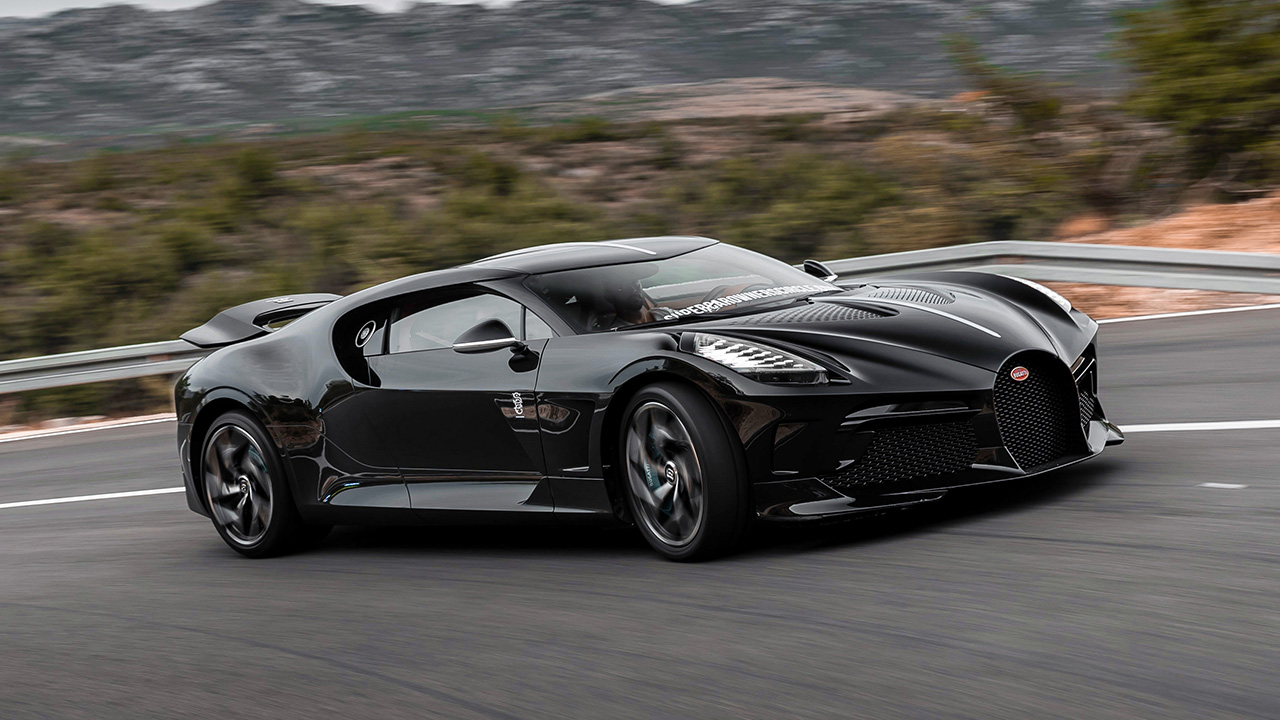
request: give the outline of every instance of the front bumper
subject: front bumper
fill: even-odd
[[[747,449],[755,467],[769,466],[767,474],[757,473],[752,492],[757,516],[767,520],[810,520],[913,504],[938,499],[950,489],[1028,477],[1074,464],[1099,454],[1105,447],[1123,442],[1123,432],[1108,420],[1097,397],[1096,357],[1091,347],[1070,369],[1050,354],[1032,352],[1015,354],[994,377],[992,388],[915,396],[859,397],[855,409],[836,421],[797,422],[785,412],[772,431]],[[1014,381],[1012,368],[1022,371],[1029,367],[1032,382]]]

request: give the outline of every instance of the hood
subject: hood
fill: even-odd
[[[936,283],[869,284],[837,295],[816,298],[808,305],[685,325],[690,330],[724,331],[807,348],[828,354],[854,368],[867,360],[900,362],[904,351],[941,358],[996,372],[1010,355],[1024,350],[1040,350],[1062,357],[1066,348],[1084,347],[1081,343],[1056,341],[1033,312],[995,294],[974,288]],[[924,367],[937,367],[937,362],[919,358],[909,364]],[[1069,364],[1075,358],[1063,358]]]

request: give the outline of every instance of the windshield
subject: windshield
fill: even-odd
[[[769,257],[733,246],[717,244],[668,259],[532,275],[524,282],[579,333],[602,332],[632,326],[728,312],[737,312],[840,289],[835,286]]]

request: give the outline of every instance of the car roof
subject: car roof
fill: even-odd
[[[693,236],[660,236],[623,239],[599,242],[578,242],[554,244],[516,250],[482,259],[464,267],[491,268],[531,274],[597,267],[651,260],[663,260],[716,244],[717,240]]]
[[[469,264],[407,276],[358,291],[333,303],[329,309],[336,313],[344,313],[357,306],[397,297],[405,293],[546,272],[606,266],[648,260],[662,260],[716,244],[717,240],[692,236],[660,236],[593,242],[565,243],[532,247],[492,256]]]

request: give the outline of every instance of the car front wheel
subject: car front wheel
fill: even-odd
[[[654,549],[670,559],[684,561],[706,560],[732,551],[739,542],[749,519],[747,507],[748,493],[736,440],[710,401],[694,389],[675,383],[659,383],[641,390],[628,405],[620,443],[629,506],[639,530]]]

